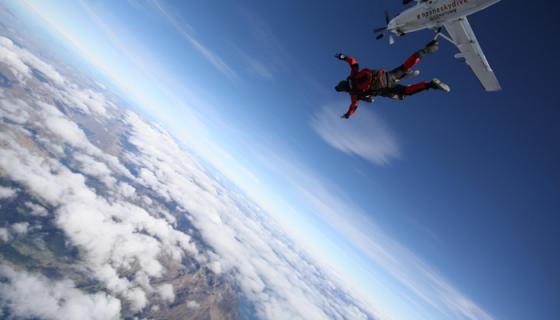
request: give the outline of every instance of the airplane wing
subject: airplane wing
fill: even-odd
[[[457,20],[445,23],[444,26],[460,51],[455,57],[460,58],[464,58],[466,62],[471,68],[487,92],[488,91],[497,91],[501,90],[501,87],[481,48],[473,31],[466,17],[463,17]]]

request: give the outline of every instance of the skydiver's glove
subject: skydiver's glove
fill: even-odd
[[[350,116],[346,113],[344,114],[339,118],[344,119],[349,119]]]
[[[340,60],[344,60],[346,59],[346,55],[342,53],[337,53],[335,56],[336,58]]]

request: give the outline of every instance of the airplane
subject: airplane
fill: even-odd
[[[500,91],[501,87],[479,44],[477,39],[468,21],[467,16],[487,8],[501,0],[403,0],[404,5],[417,1],[416,5],[407,9],[391,19],[385,11],[386,27],[378,28],[373,31],[378,34],[376,38],[381,39],[385,34],[389,34],[389,43],[394,44],[393,34],[400,36],[423,29],[430,29],[436,32],[435,39],[441,37],[456,45],[460,52],[454,56],[458,59],[464,58],[466,62],[480,81],[486,91]],[[448,35],[442,33],[442,28],[446,28]]]

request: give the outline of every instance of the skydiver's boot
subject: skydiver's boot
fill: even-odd
[[[426,47],[416,52],[416,56],[419,58],[421,58],[427,54],[434,53],[439,50],[439,42],[436,40],[431,40],[426,46]]]
[[[420,50],[423,54],[434,53],[439,49],[439,41],[434,39],[428,43],[424,49]]]
[[[441,90],[445,92],[450,92],[450,86],[440,80],[436,78],[434,78],[431,82],[430,84],[433,89]]]

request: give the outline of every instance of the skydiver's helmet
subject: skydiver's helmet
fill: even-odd
[[[348,80],[344,80],[342,81],[341,81],[336,85],[335,90],[338,92],[349,92],[351,89],[350,84]]]

